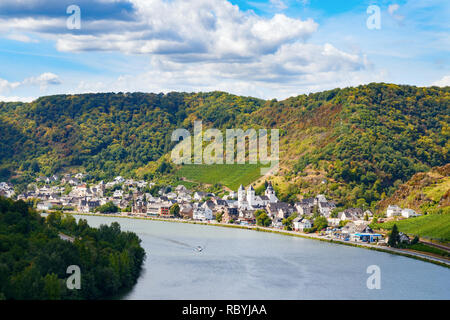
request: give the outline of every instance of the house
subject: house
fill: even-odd
[[[166,197],[169,199],[175,199],[177,198],[177,194],[174,192],[170,192],[166,194]]]
[[[306,229],[312,228],[313,224],[311,220],[304,218],[298,217],[293,220],[293,228],[295,231],[299,231],[303,232],[305,228]]]
[[[117,199],[121,199],[123,196],[123,190],[117,189],[119,190],[115,190],[113,194],[113,198]]]
[[[294,207],[299,214],[300,215],[304,216],[308,216],[311,215],[312,211],[312,209],[308,206],[301,204],[303,203],[297,202],[294,205]]]
[[[401,232],[399,232],[399,242],[401,243],[405,243],[409,244],[411,241],[409,237],[405,234]]]
[[[203,221],[208,220],[212,220],[213,218],[212,210],[207,207],[209,206],[199,206],[201,207],[194,208],[193,217],[194,220],[198,220]]]
[[[256,224],[255,215],[256,210],[254,209],[239,208],[239,221],[241,222],[245,222],[247,225],[252,224]]]
[[[326,217],[328,217],[330,216],[333,209],[337,207],[336,206],[333,202],[324,201],[326,202],[321,201],[319,203],[318,201],[318,206],[320,214]]]
[[[374,233],[372,229],[367,225],[360,225],[355,227],[355,232],[351,234],[351,239],[352,241],[373,242],[378,241],[382,239],[382,235],[377,233]]]
[[[181,204],[180,207],[180,215],[181,215],[183,219],[193,219],[193,208],[191,204],[187,203],[185,204]]]
[[[362,209],[358,208],[349,208],[340,213],[339,211],[338,215],[338,219],[341,221],[347,220],[350,221],[355,221],[359,220],[363,218],[363,213]]]
[[[120,184],[125,182],[125,180],[122,176],[118,176],[114,178],[114,182],[117,184]]]
[[[275,203],[270,203],[266,206],[266,210],[270,218],[276,217],[282,219],[289,217],[294,211],[294,208],[289,205],[288,203],[282,202],[277,202]]]
[[[95,209],[95,208],[100,206],[100,201],[98,200],[93,200],[85,198],[84,199],[80,199],[78,205],[78,209],[79,211],[84,213],[88,213]]]
[[[204,198],[206,197],[206,193],[204,192],[197,191],[199,192],[195,192],[194,195],[194,199],[198,201],[200,201]]]
[[[154,216],[155,216],[159,215],[159,211],[160,203],[155,202],[151,201],[148,201],[147,204],[147,215]]]
[[[314,205],[318,206],[320,202],[328,202],[325,196],[321,194],[320,194],[316,196],[314,200]]]
[[[214,211],[215,207],[215,203],[211,200],[209,200],[205,201],[202,205],[202,207],[207,207],[211,210]]]
[[[294,207],[300,215],[308,215],[306,216],[312,215],[313,209],[315,205],[315,198],[305,198],[301,200],[300,201],[300,202],[295,203]]]
[[[345,225],[345,226],[341,228],[339,235],[340,238],[345,239],[350,239],[350,235],[355,233],[358,231],[356,230],[357,226],[352,222],[350,222]]]
[[[170,205],[160,205],[158,211],[158,215],[162,217],[172,217],[174,216],[170,214]]]
[[[75,186],[76,186],[80,184],[80,180],[77,178],[73,177],[69,179],[68,182],[70,185]]]
[[[53,206],[51,202],[45,201],[47,202],[41,202],[37,204],[37,210],[50,210]]]
[[[406,218],[415,217],[420,215],[415,212],[415,211],[411,209],[406,208],[401,211],[401,215]]]
[[[132,213],[135,214],[146,214],[147,212],[147,204],[143,201],[141,200],[137,200],[132,206]]]
[[[401,215],[401,208],[396,205],[389,205],[386,212],[386,216],[388,217],[392,217]]]
[[[175,188],[175,192],[180,193],[180,192],[187,193],[187,188],[183,185],[179,185]]]
[[[222,222],[226,223],[230,223],[230,221],[237,221],[239,218],[239,212],[237,208],[233,207],[226,207],[224,213],[222,217]]]

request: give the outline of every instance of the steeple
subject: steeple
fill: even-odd
[[[275,192],[270,182],[269,183],[265,191],[265,195],[269,198],[269,202],[271,203],[278,202],[278,198],[276,197]]]
[[[245,190],[242,184],[241,184],[238,190],[238,202],[242,204],[242,203],[245,199]]]

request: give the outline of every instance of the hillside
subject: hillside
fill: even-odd
[[[125,290],[129,290],[136,282],[139,276],[146,253],[140,245],[141,241],[135,233],[120,231],[120,225],[116,222],[108,226],[103,224],[98,228],[91,228],[83,218],[77,222],[74,217],[55,213],[50,215],[45,219],[23,201],[14,201],[0,197],[0,300],[6,299],[19,300],[52,300],[67,299],[74,300],[110,298]],[[79,290],[69,290],[66,284],[68,266],[77,265],[82,271]]]
[[[391,221],[383,223],[375,224],[370,225],[375,229],[393,230],[392,229],[395,223],[400,231],[413,236],[417,235],[422,238],[437,240],[446,243],[450,243],[450,214],[429,214],[423,216],[395,221]]]
[[[176,128],[192,129],[194,120],[202,119],[204,128],[213,127],[223,131],[228,128],[280,128],[280,143],[281,171],[272,179],[282,198],[288,201],[320,191],[344,205],[356,204],[372,208],[380,200],[392,195],[398,186],[407,181],[415,174],[449,163],[448,157],[450,129],[450,88],[402,86],[380,83],[297,96],[281,101],[236,96],[222,92],[153,94],[137,93],[66,95],[43,97],[31,103],[0,103],[0,132],[3,138],[0,147],[0,179],[8,179],[17,183],[31,181],[35,176],[70,171],[87,171],[96,178],[103,179],[117,175],[168,180],[180,179],[180,168],[169,163],[167,155],[174,144],[170,142],[170,134]],[[244,172],[228,182],[221,175],[235,170],[229,168],[211,173],[198,168],[194,170],[183,169],[188,180],[193,177],[206,183],[221,183],[232,188],[241,183],[248,183],[258,177],[251,172]]]
[[[381,201],[379,205],[380,210],[384,210],[389,204],[396,204],[402,207],[411,208],[421,213],[433,213],[446,208],[447,212],[450,207],[450,164],[440,167],[434,167],[429,171],[415,174],[410,180],[398,187],[398,188],[392,196]]]

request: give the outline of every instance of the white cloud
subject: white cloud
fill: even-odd
[[[30,37],[24,34],[18,33],[11,33],[6,35],[6,38],[11,40],[28,43],[32,43],[30,42],[37,43],[38,41],[38,40],[30,38]]]
[[[18,82],[10,82],[4,79],[1,79],[0,77],[0,92],[10,91],[11,90],[17,88],[22,83]]]
[[[445,76],[439,80],[434,82],[432,85],[441,87],[450,86],[450,75],[447,75]]]
[[[279,10],[283,10],[289,7],[281,0],[270,0],[270,2],[273,6]]]
[[[0,92],[9,92],[20,87],[35,86],[39,86],[41,90],[46,90],[48,86],[53,85],[60,85],[61,83],[60,77],[53,73],[47,72],[35,77],[31,77],[27,78],[22,81],[18,82],[11,82],[4,79],[0,79]]]
[[[0,101],[3,102],[31,102],[35,100],[37,98],[35,97],[28,97],[10,96],[4,96],[0,95]]]
[[[57,75],[53,73],[48,72],[40,75],[36,77],[31,77],[24,80],[23,83],[24,85],[28,84],[33,85],[38,85],[44,88],[45,88],[49,85],[57,85],[61,84],[61,81]]]
[[[199,0],[191,1],[175,0],[170,2],[159,0],[133,0],[139,20],[131,22],[102,20],[83,22],[82,34],[74,34],[68,33],[64,36],[57,38],[57,49],[63,51],[88,51],[95,50],[118,51],[129,54],[156,54],[179,59],[181,54],[186,56],[182,59],[192,60],[229,59],[246,59],[263,54],[275,52],[281,44],[291,41],[303,41],[312,35],[316,30],[318,26],[312,19],[304,20],[290,18],[282,14],[277,14],[271,19],[260,17],[254,14],[242,11],[236,6],[226,1],[212,0]]]
[[[149,64],[140,66],[141,74],[126,74],[116,79],[85,79],[70,89],[80,92],[105,91],[191,91],[226,90],[241,94],[252,94],[262,97],[281,97],[318,87],[327,88],[350,82],[346,78],[363,79],[361,72],[370,66],[363,54],[355,51],[345,51],[329,43],[308,43],[308,39],[315,35],[319,27],[315,20],[292,18],[280,13],[268,18],[259,16],[250,11],[245,12],[229,2],[221,0],[170,0],[130,0],[133,4],[135,19],[128,20],[107,18],[82,20],[82,30],[66,30],[65,16],[45,19],[41,17],[0,18],[0,32],[33,33],[43,38],[55,41],[57,50],[68,52],[110,51],[124,53],[127,58],[137,55],[149,55]],[[26,84],[40,86],[41,90],[62,83],[55,74],[47,74],[25,80]],[[284,6],[284,1],[271,1],[275,5]],[[367,78],[373,79],[370,73]]]

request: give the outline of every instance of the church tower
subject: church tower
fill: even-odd
[[[245,190],[242,184],[241,184],[238,190],[238,202],[240,206],[245,200]]]
[[[247,201],[250,207],[255,205],[255,191],[252,185],[251,184],[247,190]]]
[[[278,202],[278,198],[276,197],[275,192],[270,182],[269,183],[265,192],[265,194],[268,198],[270,203],[273,203]]]

